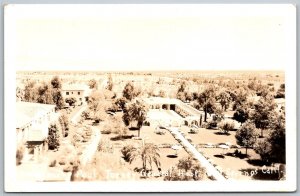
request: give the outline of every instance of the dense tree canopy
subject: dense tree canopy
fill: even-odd
[[[218,94],[217,99],[220,103],[222,107],[222,108],[225,112],[229,107],[231,101],[231,97],[229,93],[226,91],[224,90],[222,91]]]
[[[248,105],[247,107],[247,103],[246,105],[240,106],[237,108],[233,116],[233,119],[241,123],[241,124],[248,120],[250,116],[250,111]]]
[[[276,115],[277,117],[276,108],[277,106],[274,100],[274,97],[269,95],[270,96],[262,97],[261,97],[255,105],[255,110],[252,115],[251,118],[255,124],[257,129],[258,128],[261,129],[261,137],[263,137],[263,130],[272,127],[272,123],[276,122],[275,121]]]
[[[246,123],[242,125],[242,126],[236,133],[235,137],[238,145],[242,146],[246,148],[246,156],[247,154],[247,149],[255,144],[256,138],[256,130],[255,126],[252,122],[248,121]]]
[[[69,106],[74,106],[77,101],[75,97],[69,97],[65,99],[65,102],[69,104]]]
[[[215,99],[216,95],[216,90],[214,86],[212,85],[208,85],[210,86],[206,87],[202,93],[200,93],[198,100],[200,107],[202,107],[205,114],[204,117],[204,122],[207,122],[207,113],[211,114],[212,113],[214,112],[216,101]]]
[[[128,82],[125,86],[123,92],[123,97],[124,97],[130,101],[134,99],[136,97],[141,93],[141,91],[135,87],[134,86],[132,83],[133,82]]]
[[[98,84],[96,80],[94,79],[90,79],[92,80],[89,80],[88,84],[90,89],[98,89]]]
[[[123,114],[123,120],[125,124],[126,125],[128,126],[132,121],[136,121],[137,122],[137,126],[139,130],[138,133],[138,137],[140,137],[140,130],[143,124],[143,123],[146,119],[148,108],[144,102],[142,101],[137,101],[133,103],[126,104]]]

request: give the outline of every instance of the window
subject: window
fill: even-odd
[[[69,95],[69,92],[66,92],[66,95]]]
[[[73,95],[73,92],[72,93]]]
[[[82,98],[79,98],[80,101],[82,101]]]
[[[78,92],[78,95],[80,95],[80,92]]]

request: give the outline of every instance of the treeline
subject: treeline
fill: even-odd
[[[247,149],[252,148],[260,155],[262,160],[267,163],[276,162],[285,163],[285,110],[284,106],[279,107],[275,102],[275,98],[285,98],[285,85],[281,84],[279,88],[275,92],[274,84],[270,83],[264,84],[257,80],[250,80],[237,84],[233,81],[226,83],[219,84],[213,83],[205,84],[203,89],[198,92],[190,92],[187,82],[183,81],[178,88],[177,94],[177,98],[185,102],[188,102],[197,109],[204,111],[204,122],[203,126],[207,128],[219,128],[226,133],[230,130],[234,130],[234,125],[225,121],[224,113],[230,108],[234,112],[233,119],[237,121],[243,125],[236,131],[236,139],[238,144],[246,148],[246,156],[247,154]],[[208,114],[213,115],[210,121],[207,120]],[[257,96],[258,100],[253,99]]]
[[[55,76],[48,82],[37,83],[36,81],[30,80],[25,83],[25,86],[23,90],[19,88],[16,89],[16,95],[17,99],[22,101],[38,103],[47,104],[54,104],[56,105],[56,109],[61,109],[64,107],[65,103],[63,99],[62,92],[61,93],[62,83],[58,76]]]

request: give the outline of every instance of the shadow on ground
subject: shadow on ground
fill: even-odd
[[[228,133],[220,132],[218,130],[218,132],[214,132],[214,134],[219,135],[223,135],[228,136],[232,134]]]
[[[121,140],[132,139],[130,138],[134,137],[134,135],[126,135],[122,136],[118,136],[110,138],[110,140],[115,141]]]
[[[168,158],[177,158],[179,156],[175,155],[167,155]]]

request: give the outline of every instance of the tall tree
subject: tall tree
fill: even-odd
[[[122,98],[118,98],[115,102],[116,105],[123,111],[124,111],[125,106],[127,102],[127,99],[123,97]]]
[[[140,94],[142,92],[139,89],[135,88],[132,82],[128,82],[125,86],[123,92],[123,98],[124,96],[127,100],[131,101],[132,100]]]
[[[144,102],[140,101],[136,101],[136,102],[126,105],[123,115],[123,120],[126,125],[127,125],[132,121],[137,121],[138,135],[139,138],[140,136],[140,130],[143,124],[143,123],[146,119],[148,108]]]
[[[234,93],[231,93],[231,96],[234,102],[233,103],[232,109],[235,110],[241,106],[244,106],[247,102],[248,94],[246,90],[242,88],[237,89]]]
[[[275,121],[276,115],[277,117],[276,108],[277,106],[274,100],[274,97],[270,95],[268,95],[264,97],[261,97],[255,105],[255,109],[251,117],[256,126],[257,129],[258,127],[261,131],[261,137],[263,137],[263,131],[266,129],[270,128]]]
[[[61,80],[58,76],[54,76],[51,81],[51,83],[53,90],[52,96],[53,98],[53,102],[57,105],[55,106],[59,109],[62,109],[64,105],[64,102],[61,90],[62,86]]]
[[[218,94],[217,99],[220,103],[222,107],[222,108],[225,112],[229,107],[230,101],[231,103],[231,98],[230,94],[226,91],[222,91]]]
[[[51,84],[53,88],[57,89],[61,89],[62,88],[62,84],[61,80],[58,76],[54,76],[51,81]]]
[[[37,90],[38,90],[36,86],[36,82],[31,80],[30,80],[26,82],[24,90],[24,100],[28,102],[36,102],[38,97],[38,94]]]
[[[160,168],[160,158],[159,149],[156,145],[148,143],[139,148],[131,148],[131,150],[129,153],[129,161],[131,164],[134,160],[139,159],[143,160],[142,161],[142,169],[145,171],[147,171],[147,164],[151,165],[150,166],[151,171],[152,169],[152,163],[153,163],[158,167],[156,168]]]
[[[37,101],[38,103],[49,104],[53,104],[52,88],[51,85],[44,82],[44,83],[41,84],[38,88],[38,97]]]
[[[110,73],[108,77],[107,88],[108,90],[112,91],[113,87],[113,80],[111,75]]]
[[[108,101],[105,100],[105,96],[104,96],[103,92],[99,91],[93,91],[89,97],[88,103],[88,107],[92,114],[92,118],[97,122],[98,122],[105,119],[107,117],[106,113],[106,109],[107,111],[109,107],[110,106]]]
[[[283,114],[278,115],[275,119],[274,123],[271,127],[272,131],[269,136],[268,141],[271,145],[272,146],[271,151],[271,157],[274,161],[282,163],[285,163],[286,161],[286,136],[285,123],[286,125],[285,116],[285,112],[283,112]]]
[[[247,105],[246,103],[246,105],[240,106],[237,108],[233,116],[233,119],[241,123],[242,124],[248,120],[250,116],[250,111]]]
[[[200,93],[198,100],[199,105],[203,108],[204,114],[204,122],[207,122],[207,113],[213,113],[213,112],[215,105],[216,101],[215,99],[216,95],[216,91],[214,85],[208,85],[210,86],[206,87],[202,93]]]
[[[246,123],[242,125],[242,126],[236,133],[235,137],[238,145],[243,146],[246,148],[246,156],[247,154],[247,149],[253,146],[256,140],[256,138],[255,129],[256,129],[254,124],[249,121],[246,122]]]
[[[51,150],[58,149],[60,145],[60,137],[61,133],[59,133],[59,125],[57,124],[51,124],[49,128],[49,132],[47,140],[48,144],[48,148]]]

